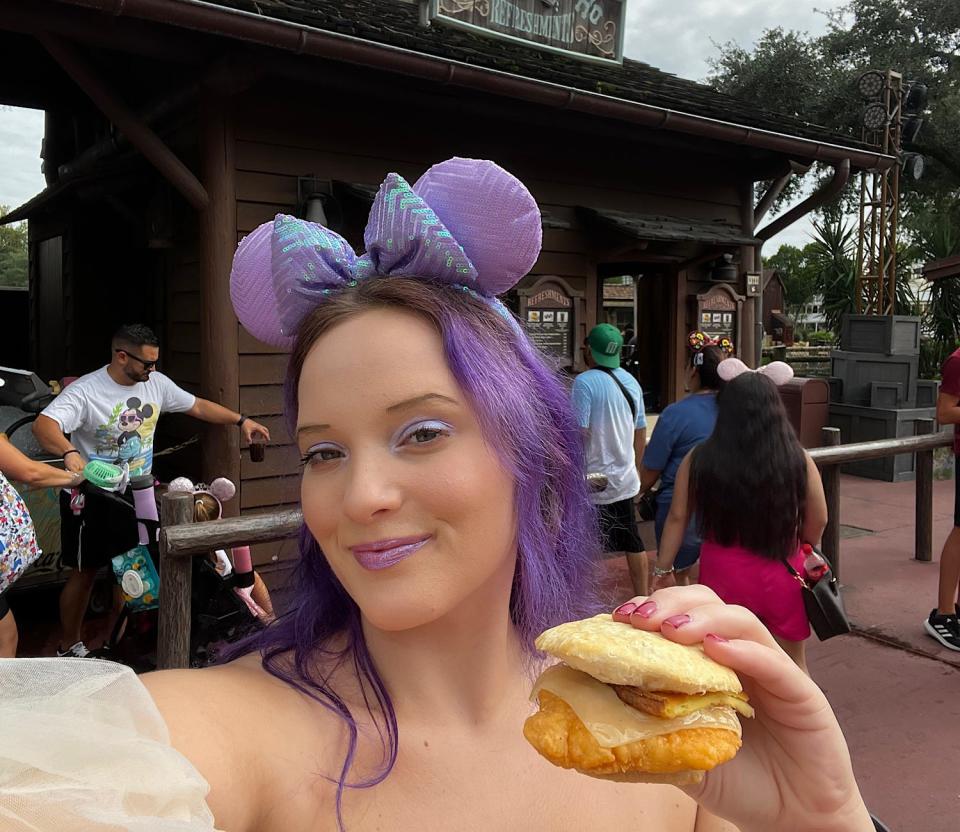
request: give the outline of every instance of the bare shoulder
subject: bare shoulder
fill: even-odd
[[[332,748],[339,737],[338,728],[319,704],[263,669],[258,655],[249,655],[225,665],[201,670],[169,670],[144,675],[142,679],[168,726],[172,745],[190,760],[211,786],[208,801],[218,828],[238,832],[264,829],[263,814],[271,812],[275,786],[305,764],[317,771],[317,749]]]

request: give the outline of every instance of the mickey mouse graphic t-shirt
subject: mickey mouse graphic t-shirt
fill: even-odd
[[[132,385],[121,385],[115,382],[104,367],[79,378],[67,386],[41,414],[57,422],[65,434],[70,434],[71,441],[87,460],[97,459],[114,464],[128,463],[131,476],[149,474],[152,467],[154,434],[160,412],[185,412],[193,407],[197,397],[178,386],[161,372],[153,371],[147,382],[138,382]]]

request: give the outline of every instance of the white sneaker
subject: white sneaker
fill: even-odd
[[[86,647],[82,641],[78,641],[66,650],[57,649],[57,657],[64,657],[85,658],[90,656],[90,652]]]

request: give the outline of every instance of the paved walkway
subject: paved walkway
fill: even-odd
[[[895,832],[930,832],[960,829],[960,653],[947,650],[924,633],[922,622],[936,602],[939,550],[953,523],[953,481],[934,483],[934,562],[925,564],[914,560],[914,483],[884,483],[843,476],[841,483],[841,522],[846,536],[840,543],[845,604],[857,632],[822,643],[813,638],[807,647],[811,674],[829,697],[847,737],[860,786],[870,809]],[[613,601],[632,595],[625,565],[608,560],[604,586]]]

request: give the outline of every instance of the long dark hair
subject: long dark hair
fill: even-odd
[[[712,435],[694,451],[691,464],[690,495],[698,512],[701,535],[722,545],[739,546],[771,559],[791,556],[796,550],[805,507],[807,468],[805,453],[788,418],[777,388],[772,381],[760,373],[746,372],[726,384],[718,396],[718,418]]]
[[[706,390],[718,391],[722,389],[725,383],[719,376],[717,368],[720,362],[728,356],[717,345],[709,345],[698,351],[688,351],[688,366],[694,366],[699,377],[701,389]],[[700,363],[696,363],[699,355]]]

